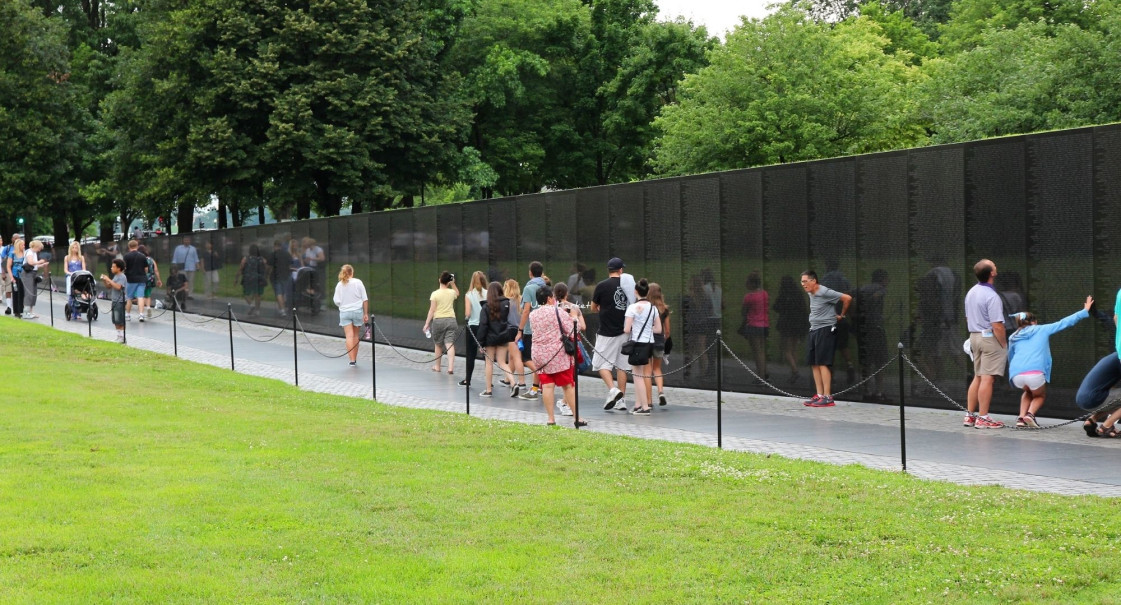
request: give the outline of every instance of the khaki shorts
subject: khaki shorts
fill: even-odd
[[[12,290],[11,285],[11,276],[6,273],[2,274],[4,275],[0,275],[0,297],[9,298],[11,295]]]
[[[1007,349],[1001,346],[995,337],[984,337],[979,333],[970,333],[970,344],[974,361],[974,374],[979,376],[983,375],[1004,376],[1007,364]]]

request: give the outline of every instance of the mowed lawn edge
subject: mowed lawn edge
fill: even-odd
[[[0,442],[0,590],[4,602],[485,602],[1040,602],[1121,603],[1117,538],[1118,500],[1030,493],[994,487],[967,487],[917,480],[906,475],[576,431],[481,420],[455,414],[392,407],[356,399],[304,392],[288,385],[10,320],[0,322],[0,380],[7,385]]]

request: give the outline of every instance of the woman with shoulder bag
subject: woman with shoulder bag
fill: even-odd
[[[38,316],[34,314],[34,307],[37,301],[38,288],[37,283],[40,279],[38,273],[40,268],[48,265],[49,261],[40,259],[38,254],[43,248],[42,242],[38,240],[32,240],[27,249],[23,260],[21,282],[23,289],[23,305],[26,310],[22,318],[35,320]]]
[[[490,283],[487,288],[485,304],[481,305],[475,336],[484,349],[486,390],[480,393],[480,397],[491,397],[493,393],[493,380],[495,362],[508,378],[508,382],[513,382],[513,377],[508,367],[499,357],[512,339],[507,319],[510,311],[510,300],[504,295],[501,284],[495,281]]]
[[[480,320],[482,308],[486,301],[488,284],[486,280],[486,275],[481,271],[475,271],[472,275],[469,287],[464,297],[464,315],[467,325],[465,337],[466,347],[465,363],[466,367],[466,377],[458,383],[461,387],[470,385],[479,348],[482,344],[482,340],[475,337]]]
[[[22,277],[25,258],[25,241],[21,238],[15,240],[12,245],[10,256],[6,260],[8,274],[12,276],[12,300],[11,309],[15,316],[22,318],[24,317],[24,287]]]
[[[652,282],[649,286],[648,299],[656,310],[661,321],[661,332],[654,335],[654,346],[652,362],[652,370],[654,383],[657,388],[659,406],[667,406],[667,400],[664,394],[664,384],[663,365],[667,361],[672,345],[670,338],[671,331],[670,318],[671,310],[665,303],[661,285]],[[653,401],[652,397],[648,400]]]
[[[651,362],[654,346],[654,334],[662,334],[662,323],[659,318],[658,311],[648,299],[650,284],[644,277],[635,284],[636,302],[628,307],[625,313],[624,333],[630,333],[630,341],[628,345],[632,348],[628,360],[632,368],[632,374],[636,387],[636,402],[632,414],[647,415],[651,413]]]

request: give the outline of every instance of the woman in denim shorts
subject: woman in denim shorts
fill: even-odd
[[[354,277],[354,271],[352,265],[346,264],[341,267],[338,277],[339,281],[334,291],[333,302],[338,307],[340,316],[339,324],[344,330],[350,367],[356,366],[361,326],[369,322],[369,303],[366,290],[362,281]]]

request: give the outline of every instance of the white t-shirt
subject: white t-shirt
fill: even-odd
[[[644,300],[635,303],[629,306],[625,313],[625,317],[632,318],[631,336],[631,340],[644,343],[650,343],[654,342],[654,330],[655,326],[659,321],[658,311],[649,302]]]
[[[368,300],[366,290],[362,281],[356,278],[352,278],[345,284],[340,281],[337,285],[333,297],[333,301],[341,312],[346,311],[362,310],[363,306],[363,302]]]
[[[485,298],[485,293],[479,290],[469,290],[466,295],[466,299],[470,302],[470,314],[468,318],[467,324],[473,326],[478,326],[480,319],[480,313],[482,302]]]

